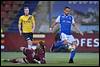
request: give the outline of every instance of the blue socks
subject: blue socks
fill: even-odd
[[[74,50],[70,52],[70,59],[73,60],[76,52],[76,49],[74,49]]]

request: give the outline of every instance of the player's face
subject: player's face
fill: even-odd
[[[65,9],[64,10],[65,15],[69,14],[71,10],[72,9],[67,8]]]
[[[37,45],[40,46],[39,42]]]
[[[30,14],[29,13],[29,9],[24,9],[25,16],[26,15]]]

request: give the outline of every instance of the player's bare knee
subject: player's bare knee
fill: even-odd
[[[27,40],[28,44],[31,45],[32,45],[32,41],[31,40]]]
[[[66,40],[64,40],[63,44],[68,44],[68,41]]]
[[[77,47],[77,41],[73,41],[75,42],[72,42],[72,45],[76,47]]]

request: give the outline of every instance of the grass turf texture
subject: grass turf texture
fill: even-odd
[[[99,53],[76,53],[75,59],[74,60],[74,64],[70,64],[68,63],[69,57],[69,53],[51,53],[47,52],[46,54],[46,58],[47,64],[16,64],[9,62],[4,62],[1,60],[1,66],[99,66]],[[12,59],[14,58],[23,57],[23,56],[22,52],[1,52],[1,59]]]

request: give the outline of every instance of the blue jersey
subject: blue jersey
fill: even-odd
[[[60,33],[65,33],[67,35],[71,35],[71,27],[72,23],[75,23],[74,20],[73,16],[69,15],[63,15],[65,14],[58,16],[58,19],[57,17],[56,22],[59,22],[60,26]]]

